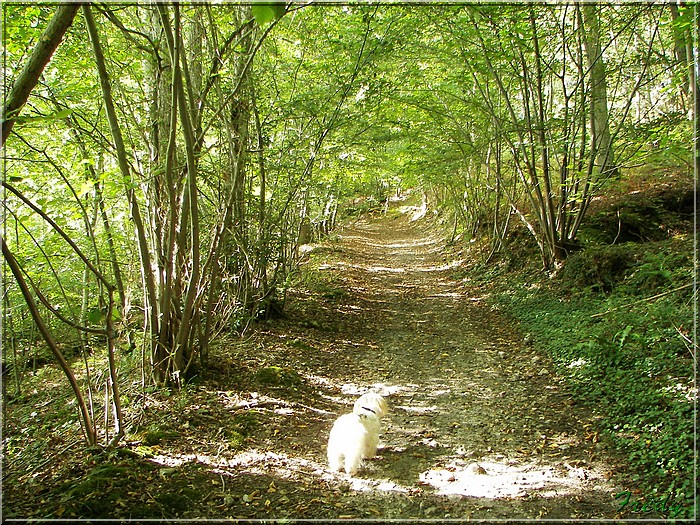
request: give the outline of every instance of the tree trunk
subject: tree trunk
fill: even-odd
[[[682,99],[685,109],[689,106],[692,108],[694,104],[694,96],[696,89],[696,80],[692,30],[688,31],[676,27],[681,16],[679,5],[671,2],[669,5],[671,11],[672,23],[674,31],[674,54],[676,62],[685,72],[681,85]],[[688,8],[684,1],[680,6]],[[688,114],[692,117],[692,111],[688,111]]]
[[[126,193],[137,236],[137,241],[141,260],[142,276],[146,290],[146,309],[150,314],[151,334],[157,333],[160,322],[155,284],[152,273],[152,266],[148,243],[138,201],[133,186],[126,181],[131,181],[131,172],[111,92],[111,85],[95,22],[89,5],[83,5],[83,13],[93,49],[94,56],[99,75],[107,117],[114,142],[114,145],[120,171],[126,186]],[[151,345],[157,353],[157,341],[152,337]]]
[[[33,295],[22,274],[21,268],[5,242],[4,237],[0,236],[3,257],[19,286],[34,321],[49,348],[56,358],[61,368],[68,379],[75,396],[82,419],[86,441],[91,446],[97,444],[97,434],[89,411],[73,371],[61,352],[48,327],[45,323],[34,300]]]
[[[591,151],[599,177],[605,178],[616,175],[618,171],[615,162],[612,140],[609,125],[606,68],[601,49],[601,38],[599,20],[599,7],[594,4],[585,3],[578,6],[582,21],[580,25],[584,35],[584,44],[590,76],[590,117]]]
[[[44,31],[22,71],[15,81],[14,85],[7,98],[4,108],[4,113],[2,129],[2,145],[4,145],[20,111],[28,99],[31,92],[36,85],[42,73],[61,41],[66,31],[71,25],[80,5],[71,3],[58,6],[54,15]]]

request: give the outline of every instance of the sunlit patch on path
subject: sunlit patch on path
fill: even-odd
[[[581,494],[585,490],[596,489],[601,491],[603,481],[601,473],[594,470],[573,466],[566,462],[556,464],[535,462],[522,463],[504,460],[498,461],[485,459],[478,462],[451,461],[443,467],[428,470],[420,474],[420,483],[433,487],[439,495],[456,495],[488,498],[527,497],[535,493],[547,497]]]

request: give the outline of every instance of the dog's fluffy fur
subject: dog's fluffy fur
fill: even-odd
[[[330,470],[337,471],[343,468],[347,474],[354,475],[359,469],[363,458],[371,458],[376,455],[381,429],[380,419],[388,413],[388,404],[383,397],[375,393],[367,393],[359,398],[355,403],[353,413],[342,415],[336,420],[330,433],[327,450],[327,454]]]

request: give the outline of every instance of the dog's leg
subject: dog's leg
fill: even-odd
[[[345,472],[350,475],[356,474],[360,467],[362,459],[359,455],[349,455],[345,457]]]
[[[327,455],[328,462],[330,470],[335,472],[339,471],[343,463],[343,455],[329,449]]]

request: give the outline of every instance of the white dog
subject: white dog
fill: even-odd
[[[353,413],[340,416],[334,424],[330,433],[327,450],[327,455],[330,469],[337,472],[342,466],[347,474],[353,475],[358,471],[363,458],[373,458],[376,454],[381,428],[380,419],[388,413],[388,404],[382,396],[374,393],[369,393],[360,397],[355,403]]]

